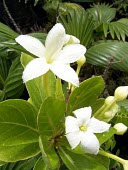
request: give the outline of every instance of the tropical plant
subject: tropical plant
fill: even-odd
[[[64,26],[67,32],[68,33],[73,35],[79,38],[82,44],[86,46],[88,50],[86,54],[87,62],[102,67],[107,66],[110,61],[113,60],[111,66],[112,68],[126,72],[128,71],[128,58],[127,54],[128,44],[125,40],[125,39],[128,35],[127,24],[127,18],[112,22],[112,20],[114,20],[116,13],[116,9],[104,4],[97,4],[86,10],[85,11],[82,7],[80,11],[79,8],[75,9],[74,9],[72,3],[71,5],[64,3],[66,4],[62,4],[62,8],[63,7],[67,5],[68,7],[66,14],[60,13],[59,23],[60,21]]]

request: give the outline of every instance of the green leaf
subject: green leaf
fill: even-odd
[[[38,158],[34,157],[33,158],[26,160],[22,161],[12,162],[7,163],[4,165],[0,167],[0,170],[32,170],[32,169],[34,166]]]
[[[65,110],[65,101],[59,100],[52,97],[50,97],[46,99],[41,106],[38,116],[38,124],[40,131],[41,135],[44,136],[48,136],[52,137],[57,134],[60,130],[61,124],[62,119],[63,121]]]
[[[41,105],[45,99],[49,96],[50,96],[54,97],[56,92],[56,78],[54,74],[50,71],[47,72],[47,73],[41,76],[29,81],[26,83],[26,87],[28,91],[30,98],[32,102],[32,103],[37,110],[39,110]],[[21,57],[21,63],[22,63],[24,67],[33,59],[32,57],[24,53],[23,53]]]
[[[59,138],[62,134],[62,123],[61,121],[63,120],[65,111],[65,102],[61,100],[56,99],[51,97],[48,97],[43,103],[40,109],[38,116],[38,125],[41,138],[40,139],[40,147],[42,151],[42,155],[44,160],[48,167],[52,168],[54,169],[58,167],[59,163],[59,159],[55,151],[54,146]]]
[[[98,155],[94,156],[94,155],[85,154],[81,155],[83,154],[77,154],[70,151],[65,148],[59,147],[59,154],[61,158],[64,163],[69,169],[70,170],[108,170],[109,166],[109,162],[108,158]]]
[[[120,123],[122,123],[126,125],[127,127],[128,125],[128,99],[125,99],[125,100],[118,102],[119,107],[120,105],[118,113],[116,114],[112,120],[113,124]]]
[[[128,72],[128,56],[127,54],[128,44],[127,42],[112,40],[114,41],[108,40],[106,41],[99,41],[98,43],[87,50],[86,55],[87,62],[92,64],[95,65],[99,66],[104,67],[108,66],[110,63],[110,67],[114,69],[126,72]],[[114,61],[111,61],[112,60]]]
[[[128,32],[127,27],[128,25],[123,23],[119,21],[115,21],[117,22],[105,23],[103,23],[103,28],[104,30],[105,28],[104,33],[107,38],[107,31],[108,31],[114,40],[116,34],[116,38],[117,36],[118,40],[123,39],[121,40],[125,41],[125,36],[128,36]]]
[[[106,132],[99,134],[95,134],[97,137],[100,143],[100,145],[101,145],[112,137],[116,132],[117,131],[113,128],[111,126],[108,132]]]
[[[87,48],[90,44],[92,39],[94,27],[94,22],[93,17],[91,17],[82,7],[81,10],[74,9],[74,10],[69,11],[69,12],[66,16],[64,15],[60,15],[59,22],[61,22],[65,28],[67,34],[73,35],[77,37],[80,41],[80,43],[86,46]]]
[[[87,9],[87,10],[90,14],[91,15],[93,16],[95,23],[95,28],[97,27],[104,22],[106,22],[104,23],[108,22],[112,21],[115,17],[116,13],[116,8],[112,8],[109,6],[105,4],[96,4],[91,8]]]
[[[5,24],[1,23],[0,24],[0,35],[3,36],[3,40],[6,39],[15,39],[18,35],[18,33],[17,33],[7,26]]]
[[[67,107],[67,115],[70,115],[72,112],[73,111],[80,108],[94,105],[95,104],[98,97],[102,91],[104,87],[104,82],[102,78],[97,76],[98,77],[94,77],[86,80],[80,84],[78,88],[75,88],[71,95],[70,95]]]
[[[19,98],[23,92],[24,88],[23,79],[22,81],[22,76],[23,68],[20,62],[20,58],[18,56],[13,62],[9,70],[9,72],[7,78],[5,82],[5,86],[4,88],[5,94],[7,98]]]
[[[29,33],[31,34],[27,34],[34,37],[38,39],[44,44],[45,44],[45,42],[47,35],[46,33]]]
[[[7,77],[9,68],[11,63],[10,63],[9,59],[7,59],[8,54],[7,53],[7,48],[3,47],[0,47],[0,89],[2,90],[5,84],[5,81]]]
[[[8,101],[1,102],[0,105],[0,154],[0,160],[8,162],[15,161],[23,159],[26,159],[35,155],[39,153],[40,149],[39,150],[38,135],[36,122],[36,118],[37,114],[33,106],[27,102],[23,100],[6,100]]]
[[[36,163],[33,170],[49,170],[48,166],[45,164],[41,156]]]

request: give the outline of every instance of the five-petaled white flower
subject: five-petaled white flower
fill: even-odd
[[[77,145],[81,144],[80,145],[80,146],[86,153],[97,154],[99,151],[100,146],[99,142],[97,138],[94,134],[95,133],[101,133],[109,130],[110,126],[110,124],[104,122],[97,119],[93,117],[91,119],[91,116],[92,112],[91,107],[83,107],[85,108],[81,108],[77,110],[76,110],[73,112],[76,117],[76,118],[72,116],[67,116],[66,119],[65,123],[66,129],[66,137],[69,143],[73,150]]]
[[[49,70],[51,70],[55,75],[64,80],[76,86],[80,85],[79,84],[79,80],[77,75],[73,69],[71,68],[69,64],[74,62],[78,60],[79,58],[85,54],[86,50],[86,49],[83,45],[79,44],[71,44],[64,46],[68,38],[66,35],[65,30],[62,24],[58,23],[50,30],[48,34],[45,42],[45,46],[36,38],[26,35],[21,35],[16,38],[16,42],[17,42],[28,51],[33,54],[39,58],[34,59],[28,63],[23,73],[23,81],[26,82],[30,80],[40,76],[44,74]]]

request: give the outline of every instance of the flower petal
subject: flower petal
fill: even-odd
[[[35,38],[31,36],[25,35],[21,35],[19,36],[15,39],[17,43],[19,43],[21,46],[34,55],[38,57],[44,57],[45,49],[44,45],[36,38]]]
[[[65,124],[66,134],[72,132],[78,132],[79,131],[79,127],[77,121],[77,119],[76,118],[71,116],[67,116],[65,122]]]
[[[67,45],[63,48],[64,49],[60,51],[59,55],[56,56],[55,60],[60,62],[68,64],[68,63],[72,63],[76,61],[81,57],[84,56],[84,55],[86,51],[86,49],[83,45],[79,44],[69,44],[71,45]]]
[[[100,145],[98,140],[96,136],[92,133],[87,132],[83,132],[82,134],[81,132],[81,144],[80,144],[83,149],[84,149],[86,153],[95,154],[96,155],[99,151]]]
[[[66,137],[69,143],[73,150],[80,142],[80,136],[79,132],[74,132],[66,134]]]
[[[83,108],[78,109],[74,111],[73,112],[76,117],[77,117],[78,123],[80,125],[86,125],[86,123],[90,120],[92,112],[91,107],[85,107]]]
[[[66,81],[76,86],[80,85],[79,84],[79,81],[78,76],[74,70],[69,66],[65,64],[54,62],[55,63],[51,64],[50,68],[56,76],[57,76],[61,79]]]
[[[41,58],[37,58],[29,62],[25,69],[23,73],[23,76],[22,77],[24,82],[26,82],[30,80],[40,76],[46,73],[49,69],[49,65]]]
[[[49,57],[53,55],[59,51],[60,51],[64,44],[65,40],[66,33],[65,35],[65,30],[62,24],[58,23],[49,31],[49,32],[46,39],[45,43],[46,51],[46,56],[50,56]]]
[[[94,133],[101,133],[109,130],[109,129],[111,125],[105,122],[99,120],[93,117],[92,117],[89,122],[87,126],[88,126],[88,130]]]

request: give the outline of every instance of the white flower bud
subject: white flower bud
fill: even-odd
[[[109,110],[105,112],[104,116],[105,120],[105,122],[108,122],[114,117],[118,110],[119,106],[117,104],[113,104],[115,105],[111,106]]]
[[[121,101],[127,98],[128,94],[128,86],[121,86],[119,87],[115,90],[114,97],[116,101]]]
[[[86,62],[86,58],[87,57],[83,56],[78,60],[77,59],[77,63],[79,66],[80,67]]]
[[[114,96],[109,96],[105,99],[105,103],[103,104],[107,105],[111,105],[111,103],[113,103],[115,99],[114,100]]]
[[[126,126],[122,123],[118,123],[114,125],[114,127],[117,131],[116,134],[118,135],[122,135],[127,131],[128,127]]]
[[[72,35],[66,34],[65,45],[72,44],[79,44],[80,42],[80,40],[74,36]]]

